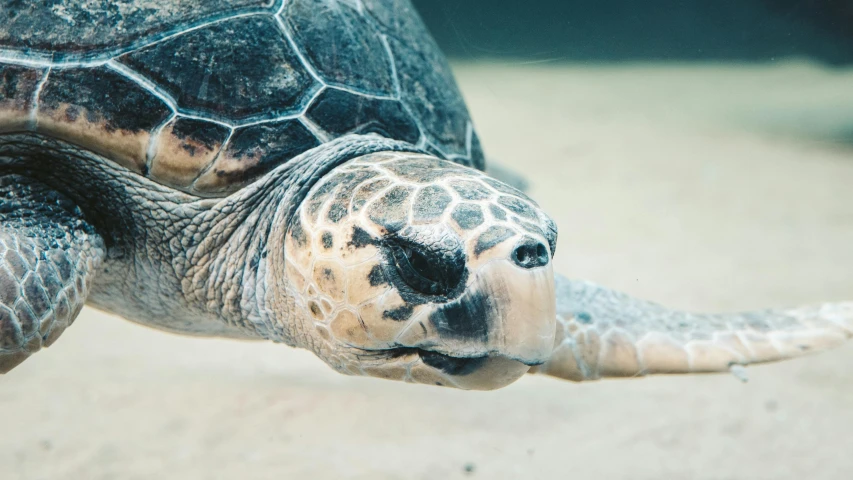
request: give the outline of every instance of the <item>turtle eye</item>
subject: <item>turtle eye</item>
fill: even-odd
[[[430,264],[429,259],[422,253],[409,247],[402,247],[402,252],[404,256],[404,260],[407,260],[414,273],[427,281],[435,283],[441,283],[442,279],[441,271]]]
[[[459,247],[453,242],[441,241],[425,244],[401,237],[396,237],[387,240],[390,259],[394,265],[397,276],[416,293],[433,296],[449,296],[459,285],[465,274],[465,268],[464,255]]]
[[[436,259],[430,260],[427,253],[416,250],[410,246],[392,245],[391,251],[395,266],[401,278],[406,284],[419,293],[430,295],[439,295],[446,294],[451,288],[441,269],[435,264]]]

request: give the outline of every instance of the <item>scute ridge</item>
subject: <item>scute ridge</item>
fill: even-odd
[[[140,37],[113,49],[94,51],[69,50],[52,53],[23,46],[0,47],[0,62],[44,72],[23,113],[22,127],[27,130],[53,135],[41,121],[45,99],[39,95],[56,70],[88,69],[109,71],[146,95],[162,103],[166,116],[137,134],[141,142],[131,168],[147,177],[195,195],[219,196],[240,188],[255,177],[238,174],[272,154],[280,163],[289,159],[264,147],[255,151],[253,158],[236,158],[227,153],[238,131],[268,124],[299,124],[301,145],[325,143],[343,134],[372,132],[413,143],[417,147],[462,164],[479,166],[479,141],[474,148],[476,134],[459,99],[454,99],[452,80],[441,72],[424,76],[427,93],[447,87],[450,93],[421,100],[412,88],[412,78],[417,78],[423,68],[414,68],[410,50],[436,54],[416,18],[396,18],[417,14],[405,0],[383,2],[359,0],[276,0],[252,5],[233,12],[216,14]],[[203,127],[190,135],[203,135],[197,138],[176,138],[172,127],[183,120],[195,120],[218,125],[221,138],[205,145]],[[105,136],[88,136],[81,144],[104,151],[114,141],[111,122],[101,124]],[[197,189],[198,179],[218,173],[235,172],[228,180],[202,182],[219,190],[206,192]],[[339,92],[340,103],[325,103],[322,116],[309,117],[332,89]],[[246,61],[243,52],[260,52],[258,68],[240,69]],[[95,91],[80,98],[95,116],[99,97]],[[52,123],[74,122],[79,108],[70,103],[67,118],[54,118]],[[434,117],[424,117],[424,106],[449,110]],[[197,70],[211,72],[210,91],[197,75]],[[402,41],[424,39],[425,45],[413,50]],[[281,60],[277,70],[264,69],[265,61]],[[127,122],[136,113],[129,111],[113,118]],[[342,59],[341,70],[335,70],[336,55]],[[331,15],[311,24],[314,15]],[[184,184],[195,169],[200,168],[189,184]],[[277,95],[285,87],[292,94]],[[158,171],[168,175],[171,180],[159,177]],[[67,141],[76,142],[73,131]],[[399,31],[413,25],[413,31]],[[95,25],[109,24],[113,18]],[[359,60],[369,55],[365,64]]]
[[[160,32],[141,35],[138,39],[118,48],[79,53],[58,51],[42,50],[31,46],[27,47],[31,52],[22,55],[21,49],[9,48],[8,46],[0,47],[0,59],[13,58],[17,54],[25,59],[32,56],[35,61],[52,63],[56,66],[96,66],[108,60],[122,55],[201,28],[237,18],[260,15],[274,15],[283,5],[283,0],[277,0],[264,6],[249,6],[238,9],[223,15],[222,13],[213,13],[207,17],[194,21],[180,23],[172,28],[166,28]]]
[[[42,77],[38,83],[32,97],[31,104],[31,109],[29,115],[29,128],[34,129],[36,128],[38,121],[37,115],[39,106],[39,102],[42,91],[49,78],[52,68],[53,67],[48,67],[45,71]]]
[[[116,61],[114,58],[105,63],[106,67],[122,75],[159,98],[175,113],[179,111],[176,100],[167,92],[157,86],[157,85],[128,66]]]

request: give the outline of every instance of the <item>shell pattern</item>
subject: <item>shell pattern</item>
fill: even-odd
[[[29,131],[63,140],[91,150],[157,182],[202,197],[226,196],[308,149],[350,133],[374,133],[411,143],[441,158],[483,169],[483,154],[465,106],[445,60],[408,0],[207,0],[201,3],[170,0],[52,0],[49,7],[23,0],[13,0],[0,13],[0,133]]]

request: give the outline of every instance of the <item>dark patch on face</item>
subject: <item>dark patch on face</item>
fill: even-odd
[[[468,274],[466,266],[466,257],[462,241],[455,232],[445,226],[437,233],[432,227],[410,226],[397,234],[386,237],[383,242],[383,251],[386,261],[386,277],[394,283],[403,299],[410,304],[418,304],[439,301],[447,301],[462,294]]]
[[[531,200],[528,196],[519,190],[511,186],[499,181],[492,178],[484,177],[483,181],[499,192],[507,194],[513,196],[525,199],[526,200]]]
[[[516,233],[512,230],[502,226],[492,226],[478,237],[474,252],[476,256],[494,247],[504,241],[512,237]]]
[[[396,232],[403,228],[406,224],[408,217],[409,199],[411,191],[409,187],[399,186],[395,186],[370,206],[368,214],[370,219],[391,233]]]
[[[381,265],[374,265],[370,271],[367,277],[370,285],[374,287],[388,283],[387,279],[386,279]]]
[[[478,341],[487,342],[489,337],[489,322],[495,318],[500,318],[499,299],[480,291],[473,291],[466,294],[454,301],[439,308],[428,317],[430,321],[441,338]]]
[[[466,180],[455,180],[450,182],[450,185],[463,199],[477,201],[488,199],[492,196],[492,192],[478,182]]]
[[[333,223],[337,223],[347,215],[347,206],[341,201],[335,201],[330,207],[327,216],[328,220]]]
[[[390,185],[390,181],[383,179],[378,179],[360,187],[353,197],[352,206],[353,213],[360,211],[363,206],[371,199],[374,194]]]
[[[506,220],[507,216],[505,211],[497,205],[489,204],[489,209],[492,215],[498,220]]]
[[[576,313],[575,317],[580,323],[585,324],[591,324],[592,322],[592,317],[589,313],[585,312],[580,312]]]
[[[329,268],[323,268],[321,272],[322,278],[330,282],[334,282],[335,280],[335,276],[333,271]]]
[[[480,205],[464,203],[457,206],[452,213],[452,218],[462,229],[469,230],[478,227],[484,222],[484,217]]]
[[[300,218],[298,216],[293,219],[291,226],[291,234],[298,247],[304,247],[307,243],[307,237],[302,225]]]
[[[421,190],[417,195],[413,207],[414,217],[414,221],[419,222],[425,222],[437,220],[443,213],[452,200],[452,198],[448,192],[439,186],[434,185],[430,185]]]
[[[372,98],[332,88],[328,88],[321,93],[306,113],[307,117],[328,132],[337,136],[353,133],[363,134],[376,133],[386,137],[405,141],[414,144],[420,137],[420,131],[414,121],[398,101]],[[324,42],[323,47],[327,48],[328,44]]]
[[[498,202],[509,210],[516,214],[529,219],[536,220],[537,218],[536,212],[533,209],[528,203],[515,197],[507,196],[501,196],[498,198]]]
[[[183,107],[215,116],[224,116],[236,120],[258,115],[279,116],[297,112],[304,100],[310,96],[314,81],[271,16],[252,16],[227,20],[176,36],[120,56],[119,60],[153,81],[170,94]]]
[[[333,239],[333,235],[329,232],[324,232],[321,238],[323,246],[326,249],[330,249],[332,248],[334,243]]]
[[[322,318],[323,314],[320,308],[317,303],[312,301],[309,306],[310,309],[313,315],[317,318]]]
[[[46,110],[57,110],[64,104],[78,107],[76,119],[82,109],[86,111],[88,121],[95,123],[103,120],[105,128],[124,130],[131,132],[150,131],[170,115],[172,111],[159,98],[120,74],[102,66],[95,68],[57,68],[53,69],[39,96],[40,107]]]
[[[436,158],[424,157],[420,157],[396,161],[383,164],[383,167],[389,170],[402,179],[415,183],[431,183],[439,179],[449,176],[463,174],[466,172],[464,169],[446,161],[442,161]]]
[[[392,310],[388,310],[383,312],[383,318],[390,319],[397,321],[403,321],[408,320],[411,316],[413,312],[413,307],[408,305],[403,306],[399,307]]]
[[[358,249],[362,248],[367,245],[375,245],[377,242],[369,233],[357,226],[355,226],[350,240],[347,245],[354,248]]]
[[[458,358],[452,357],[438,353],[420,350],[419,355],[423,362],[425,364],[449,375],[458,376],[463,376],[468,375],[478,370],[487,359],[487,357],[465,358]],[[436,382],[436,385],[442,386],[440,382]]]

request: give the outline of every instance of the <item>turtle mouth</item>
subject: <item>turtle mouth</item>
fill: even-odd
[[[400,347],[379,351],[371,351],[372,354],[380,353],[387,358],[391,359],[403,357],[412,357],[417,356],[423,364],[438,370],[448,375],[463,376],[472,373],[480,368],[486,361],[489,357],[488,355],[465,357],[456,357],[420,348],[412,347]]]
[[[464,357],[457,357],[433,351],[410,347],[402,347],[383,351],[390,358],[394,358],[415,355],[426,365],[449,375],[458,376],[463,376],[468,375],[478,370],[491,358],[498,357],[491,355],[487,355]],[[519,362],[529,366],[541,365],[542,362],[529,363],[527,362]]]
[[[465,358],[454,357],[439,353],[420,349],[416,349],[419,357],[424,364],[450,375],[459,376],[467,375],[479,369],[487,360],[488,356]]]
[[[397,345],[392,348],[367,350],[358,348],[357,361],[367,367],[360,373],[381,378],[391,378],[416,383],[434,384],[440,386],[448,386],[468,390],[492,390],[506,386],[517,380],[530,370],[531,363],[518,360],[497,352],[471,352],[466,356],[456,356],[416,347],[404,347]]]

